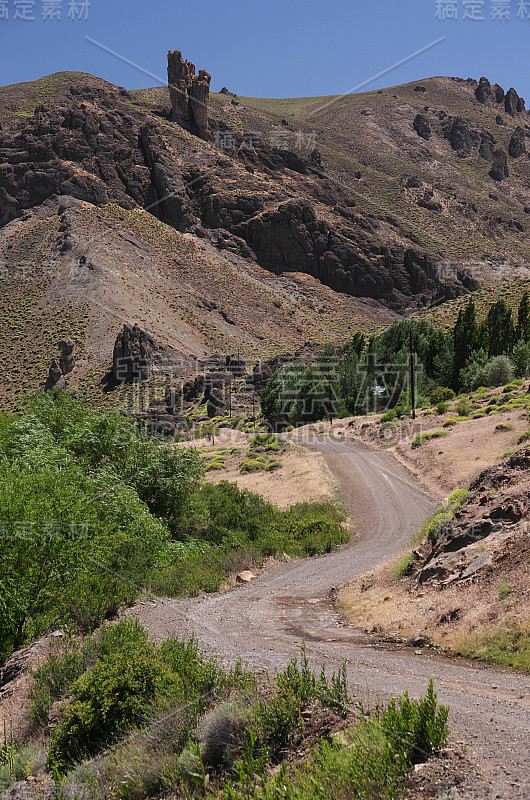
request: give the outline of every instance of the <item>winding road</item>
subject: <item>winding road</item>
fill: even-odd
[[[131,612],[141,620],[153,638],[160,641],[170,635],[196,635],[205,652],[216,651],[221,660],[228,663],[239,657],[254,667],[272,670],[283,668],[291,657],[299,654],[301,642],[305,640],[309,659],[316,667],[325,662],[329,668],[336,668],[347,658],[349,687],[352,695],[372,704],[408,690],[413,697],[423,694],[432,676],[440,701],[451,706],[450,723],[452,741],[465,742],[488,782],[487,792],[468,796],[509,800],[530,799],[530,676],[486,668],[397,645],[389,645],[345,625],[334,609],[335,590],[405,548],[414,534],[436,505],[390,457],[356,442],[323,437],[307,442],[297,437],[296,441],[323,453],[342,490],[343,501],[355,521],[356,535],[351,542],[330,555],[292,563],[277,563],[263,570],[255,581],[231,591],[188,600],[159,599],[156,603],[137,606]]]

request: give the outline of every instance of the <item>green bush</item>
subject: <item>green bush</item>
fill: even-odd
[[[156,699],[176,693],[178,686],[175,676],[147,638],[146,632],[135,622],[119,622],[115,630],[115,646],[102,649],[95,665],[77,678],[71,689],[72,701],[67,710],[65,720],[56,727],[52,733],[46,767],[52,773],[61,774],[74,762],[87,758],[113,743],[128,729],[141,726]]]
[[[508,422],[504,422],[497,424],[495,427],[495,431],[498,432],[503,432],[513,430],[513,424]]]
[[[454,426],[456,424],[467,421],[468,417],[462,416],[464,417],[453,417],[446,420],[442,423],[442,428],[450,427]]]
[[[243,460],[239,466],[239,470],[241,474],[263,471],[272,471],[282,466],[281,461],[264,456],[252,458]]]
[[[413,764],[425,762],[435,752],[446,744],[448,735],[447,722],[449,709],[445,706],[437,707],[437,697],[430,679],[427,694],[418,700],[410,700],[407,691],[398,701],[392,700],[380,716],[380,720],[383,731],[388,741],[393,741],[395,750],[402,753],[407,761]]]
[[[412,552],[407,552],[402,555],[392,571],[393,576],[398,580],[404,577],[409,573],[410,565],[417,560],[417,556]]]
[[[448,431],[434,431],[432,432],[428,432],[421,434],[417,434],[414,438],[411,445],[412,449],[418,448],[426,442],[431,440],[444,437],[450,435]]]
[[[453,400],[455,396],[455,392],[451,389],[443,386],[439,386],[431,392],[430,398],[430,402],[431,406],[436,406],[440,403],[448,401]]]
[[[430,680],[427,696],[418,700],[410,700],[407,694],[383,708],[362,716],[354,727],[345,729],[338,741],[327,742],[322,740],[302,763],[289,767],[287,761],[283,762],[277,774],[256,777],[256,763],[243,757],[235,768],[236,777],[225,785],[219,800],[233,800],[247,798],[254,800],[321,800],[332,797],[342,800],[353,798],[396,798],[402,794],[404,777],[414,764],[423,761],[447,744],[448,707],[437,705],[437,698]]]
[[[456,406],[457,413],[459,417],[467,417],[471,411],[469,404],[463,400],[459,400]]]
[[[432,543],[435,543],[439,537],[442,530],[446,524],[452,520],[454,516],[461,506],[469,496],[469,491],[462,489],[458,489],[449,496],[446,501],[440,505],[414,538],[414,541],[418,540],[422,542],[425,538]]]

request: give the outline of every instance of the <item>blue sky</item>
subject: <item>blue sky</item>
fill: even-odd
[[[156,80],[89,42],[87,36],[165,80],[167,49],[182,49],[184,56],[213,74],[212,87],[216,91],[224,85],[241,95],[272,96],[326,95],[347,92],[400,61],[409,60],[367,85],[366,89],[380,88],[435,75],[447,75],[479,78],[482,74],[507,89],[512,85],[530,102],[530,76],[527,68],[530,32],[530,4],[517,0],[325,0],[209,0],[178,2],[171,0],[91,0],[85,20],[68,18],[71,0],[0,0],[0,85],[34,79],[56,71],[75,70],[89,72],[130,89],[156,85]],[[62,11],[62,18],[42,21],[43,5]],[[436,20],[437,5],[448,17],[457,14],[457,19]],[[409,57],[442,37],[442,41],[420,55]],[[484,20],[463,19],[465,13],[483,16]],[[15,14],[25,13],[35,20],[14,19]],[[76,13],[84,14],[79,0]]]

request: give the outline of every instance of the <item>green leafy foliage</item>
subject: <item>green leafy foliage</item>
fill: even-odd
[[[86,634],[136,599],[143,586],[177,594],[217,590],[228,575],[241,569],[245,562],[258,563],[269,555],[306,555],[326,552],[347,539],[341,512],[331,504],[309,505],[281,512],[258,497],[228,484],[201,486],[202,464],[198,451],[142,434],[133,421],[112,409],[88,410],[69,391],[35,395],[21,417],[3,415],[0,419],[0,535],[2,542],[2,570],[0,576],[0,664],[18,647],[60,625]],[[268,436],[255,442],[255,458],[266,459],[267,468],[273,468],[277,440]]]
[[[370,339],[367,345],[359,338],[354,348],[351,344],[341,348],[327,347],[315,362],[307,366],[304,362],[290,363],[273,375],[262,392],[262,414],[275,429],[284,429],[288,425],[299,425],[346,414],[365,414],[382,410],[393,411],[399,417],[411,410],[410,378],[411,344],[414,366],[416,405],[420,406],[427,397],[440,414],[447,410],[446,404],[460,391],[502,385],[511,381],[514,376],[526,377],[530,370],[530,295],[525,293],[519,307],[517,325],[513,319],[512,312],[503,299],[491,304],[485,319],[479,322],[473,298],[460,311],[454,326],[446,332],[440,331],[423,319],[396,322]],[[383,417],[383,424],[394,419]]]

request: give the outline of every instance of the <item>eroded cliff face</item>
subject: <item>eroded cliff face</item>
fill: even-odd
[[[463,227],[474,230],[481,247],[480,259],[487,258],[488,241],[498,250],[501,235],[525,239],[525,214],[530,212],[530,195],[519,179],[527,167],[525,103],[513,89],[506,93],[483,78],[480,83],[439,79],[424,82],[421,95],[412,89],[407,104],[389,97],[385,139],[408,166],[399,174],[384,175],[388,165],[384,148],[379,155],[373,141],[382,123],[375,120],[379,109],[360,106],[360,128],[349,111],[348,126],[357,125],[351,152],[362,151],[365,135],[371,137],[370,166],[344,177],[333,160],[337,142],[322,132],[319,147],[297,148],[294,123],[283,117],[274,119],[218,95],[208,120],[210,75],[184,59],[179,49],[168,53],[169,95],[157,89],[159,103],[90,77],[67,88],[27,114],[13,114],[0,130],[0,226],[56,198],[72,197],[100,207],[112,202],[125,209],[143,208],[173,228],[275,274],[304,273],[338,293],[375,300],[399,314],[451,298],[477,287],[477,277],[456,261],[446,270],[444,248],[453,253]],[[477,196],[498,204],[505,185],[512,215],[515,196],[522,214],[508,219],[496,208],[482,209]],[[392,202],[372,201],[371,182],[386,181]],[[451,175],[445,177],[438,156],[442,149],[453,165]],[[459,163],[464,164],[469,187],[455,183]],[[400,123],[398,140],[391,119],[394,107]],[[450,114],[439,109],[441,97]],[[462,112],[464,98],[471,110]],[[476,182],[469,177],[476,167]],[[432,105],[423,105],[428,94]]]
[[[71,92],[39,106],[29,120],[0,130],[0,219],[4,223],[55,196],[69,196],[100,206],[113,202],[129,210],[140,205],[179,231],[190,232],[275,273],[305,272],[338,292],[377,299],[394,309],[451,298],[465,290],[458,272],[442,282],[436,272],[437,256],[416,244],[396,221],[356,208],[349,192],[326,177],[318,157],[270,147],[256,135],[249,146],[242,134],[234,134],[242,153],[231,158],[183,132],[180,125],[200,135],[207,136],[206,97],[200,87],[210,79],[194,75],[194,68],[175,51],[170,71],[180,89],[172,90],[172,117],[177,125],[160,115],[146,112],[126,91],[111,88]]]

